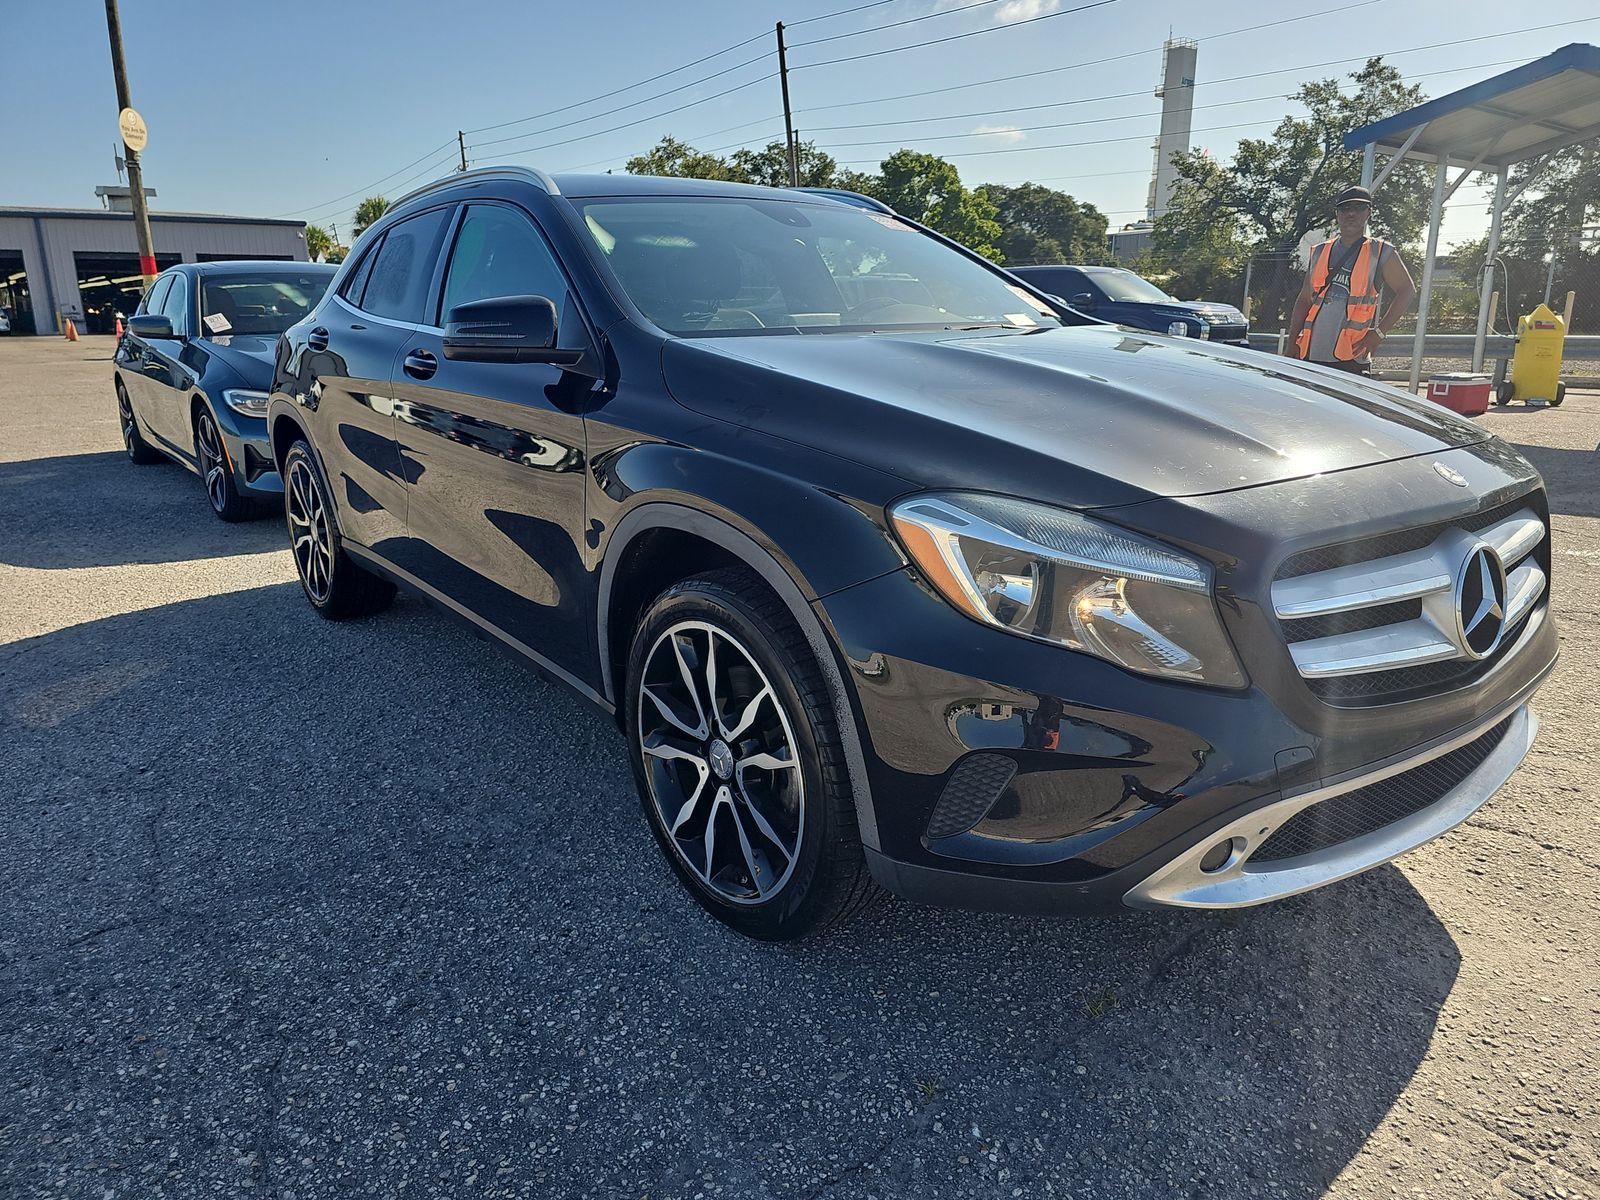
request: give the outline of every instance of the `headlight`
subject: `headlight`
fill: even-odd
[[[267,414],[269,394],[261,391],[242,389],[224,389],[222,395],[225,403],[234,410],[242,414],[261,417]]]
[[[948,601],[970,617],[1013,633],[1088,653],[1137,672],[1226,687],[1242,687],[1245,680],[1214,606],[1209,566],[1172,548],[1069,511],[988,495],[945,493],[912,497],[890,508],[892,523],[915,564]]]
[[[1181,321],[1172,321],[1167,328],[1167,333],[1172,336],[1184,336],[1188,334],[1189,328],[1188,323]]]

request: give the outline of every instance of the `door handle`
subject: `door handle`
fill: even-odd
[[[307,334],[307,346],[314,351],[325,351],[329,344],[329,337],[327,329],[323,327],[316,327]]]
[[[421,380],[425,380],[431,378],[437,370],[437,360],[433,354],[425,350],[415,349],[406,354],[403,365],[405,371],[409,376]]]

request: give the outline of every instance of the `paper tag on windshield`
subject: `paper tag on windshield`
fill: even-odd
[[[209,331],[215,334],[227,333],[231,328],[231,324],[226,317],[220,314],[213,313],[204,317],[204,323]]]

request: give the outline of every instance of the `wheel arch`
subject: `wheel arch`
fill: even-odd
[[[718,516],[668,501],[651,501],[627,512],[609,538],[598,581],[596,631],[602,694],[623,720],[622,679],[629,638],[636,618],[664,587],[706,568],[734,565],[753,570],[782,602],[803,633],[825,679],[833,703],[857,806],[858,822],[863,843],[875,851],[881,847],[854,703],[831,641],[807,598],[814,590],[751,536]]]

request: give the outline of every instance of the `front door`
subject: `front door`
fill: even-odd
[[[432,324],[412,331],[395,371],[396,432],[409,483],[407,561],[401,564],[451,602],[486,621],[575,676],[589,674],[587,578],[582,562],[585,444],[582,410],[593,381],[547,364],[450,361],[443,355],[442,316],[459,303],[505,295],[541,295],[552,299],[560,315],[561,345],[584,345],[589,338],[565,277],[541,233],[526,212],[508,204],[485,202],[468,205],[457,224]]]

